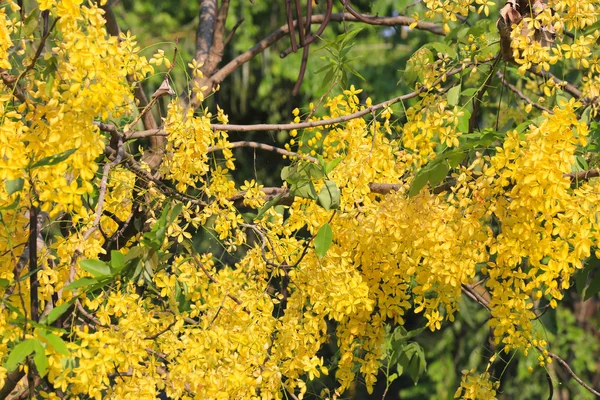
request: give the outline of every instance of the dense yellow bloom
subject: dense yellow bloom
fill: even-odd
[[[408,310],[422,314],[425,326],[434,332],[456,317],[463,288],[481,281],[489,302],[494,340],[505,348],[526,351],[547,345],[533,328],[534,302],[544,297],[555,308],[575,274],[600,241],[598,182],[593,180],[572,185],[568,177],[578,148],[586,145],[589,127],[580,116],[581,102],[564,100],[525,128],[507,132],[501,144],[450,171],[452,187],[438,194],[428,186],[412,197],[408,195],[416,173],[433,164],[440,150],[458,151],[467,133],[460,122],[466,110],[450,102],[438,83],[451,66],[448,55],[421,49],[409,61],[423,72],[414,86],[424,90],[404,111],[402,126],[392,126],[399,110],[383,106],[380,113],[329,126],[291,132],[286,148],[299,154],[306,144],[315,158],[291,164],[316,169],[336,164],[305,179],[318,192],[336,187],[336,207],[324,207],[307,195],[267,209],[264,188],[257,177],[238,186],[230,174],[238,167],[227,132],[215,130],[211,122],[229,123],[226,111],[196,113],[173,99],[163,120],[167,143],[161,166],[154,172],[142,163],[133,173],[128,162],[112,166],[107,176],[102,215],[95,215],[110,138],[97,127],[99,121],[126,124],[136,117],[132,84],[153,71],[150,64],[171,66],[162,49],[146,61],[129,32],[116,39],[105,34],[103,12],[93,3],[39,0],[40,9],[60,18],[39,66],[21,79],[24,97],[0,83],[0,181],[0,255],[0,337],[0,365],[23,338],[22,318],[16,311],[32,313],[20,300],[28,295],[28,280],[16,281],[30,234],[29,211],[38,206],[44,230],[38,251],[40,307],[69,305],[65,326],[65,348],[56,348],[38,327],[25,326],[26,337],[39,339],[48,361],[48,381],[57,388],[80,397],[153,399],[163,393],[173,398],[284,398],[287,390],[302,398],[310,381],[332,372],[342,393],[361,375],[369,391],[373,390],[383,356],[388,324],[402,325]],[[600,61],[590,56],[599,36],[585,35],[552,48],[543,47],[526,31],[551,22],[556,30],[587,27],[595,22],[596,1],[581,1],[577,7],[556,0],[557,17],[544,12],[512,30],[515,59],[523,73],[532,66],[544,70],[565,59],[586,70],[583,96],[598,96]],[[474,12],[487,15],[493,2],[486,0],[426,1],[428,19],[441,16],[446,31],[457,17]],[[16,77],[24,70],[9,55],[18,22],[0,7],[0,67]],[[352,87],[324,101],[324,118],[335,118],[366,110],[358,96],[363,90]],[[498,386],[487,373],[465,372],[457,396],[494,399]],[[319,353],[334,335],[340,355],[334,372]],[[327,223],[332,239],[325,255],[317,251],[313,238]],[[549,97],[562,86],[550,79],[541,90]],[[126,244],[121,238],[128,227],[138,231]],[[195,77],[202,77],[201,66],[195,62],[189,64]],[[376,185],[393,183],[395,191],[378,191]],[[212,255],[211,245],[222,246],[219,257]],[[0,366],[0,387],[9,372]],[[543,349],[539,364],[551,362]],[[293,119],[300,122],[301,109],[293,110]]]

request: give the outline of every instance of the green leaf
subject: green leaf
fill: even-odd
[[[446,156],[446,161],[448,164],[450,168],[456,168],[464,159],[466,155],[465,153],[461,151],[455,151],[457,152],[452,151],[454,152],[449,152]]]
[[[389,375],[387,379],[388,384],[389,383],[392,383],[394,381],[398,378],[398,374],[396,373],[392,373],[394,374]]]
[[[584,297],[584,301],[586,301],[599,292],[600,292],[600,273],[594,277],[587,288],[586,288]]]
[[[49,314],[41,319],[40,323],[50,325],[53,323],[69,309],[75,301],[77,299],[73,299],[68,302],[62,304],[58,306],[51,310]]]
[[[308,180],[303,180],[293,185],[290,189],[291,194],[294,196],[316,200],[317,196],[316,190],[312,181]]]
[[[442,182],[447,175],[449,171],[449,166],[447,162],[443,161],[438,163],[430,170],[429,175],[429,181],[432,187],[433,187]]]
[[[328,69],[332,69],[333,67],[333,65],[329,64],[327,64],[317,70],[313,73],[315,75],[320,73]]]
[[[27,339],[17,344],[11,351],[5,363],[4,362],[4,367],[9,371],[14,371],[25,359],[29,355],[34,351],[34,342],[37,340],[31,339]]]
[[[326,164],[324,169],[325,171],[326,176],[327,175],[332,172],[335,168],[342,160],[341,156],[331,161]]]
[[[181,212],[183,208],[183,204],[181,203],[177,203],[173,208],[171,211],[169,221],[169,225],[171,225],[176,219]]]
[[[73,290],[82,287],[94,285],[98,283],[98,280],[89,277],[85,277],[71,283],[62,289],[67,290]]]
[[[339,208],[340,202],[340,191],[335,182],[330,180],[326,180],[325,183],[318,196],[318,201],[321,206],[326,210],[335,209]]]
[[[478,91],[478,89],[476,88],[468,88],[463,91],[461,95],[465,97],[471,97],[475,95]]]
[[[282,181],[287,181],[290,176],[291,176],[292,172],[292,167],[290,166],[286,166],[282,168],[280,175]]]
[[[366,79],[357,71],[351,67],[347,65],[344,65],[345,70],[346,70],[363,81],[366,81]]]
[[[427,183],[429,180],[429,171],[423,168],[419,171],[418,171],[410,187],[408,194],[409,197],[413,197],[418,194],[421,190]]]
[[[448,105],[452,106],[456,106],[459,102],[461,93],[461,86],[460,84],[456,86],[455,86],[448,90],[448,94],[447,97],[448,101]]]
[[[135,246],[130,249],[129,250],[125,256],[125,262],[128,262],[137,258],[141,258],[144,254],[145,250],[142,246]]]
[[[408,368],[410,377],[414,382],[416,386],[421,375],[422,376],[426,369],[426,362],[423,350],[419,345],[415,343],[415,352],[412,357],[409,364]]]
[[[326,73],[321,84],[321,87],[329,87],[331,84],[333,80],[335,72],[334,68],[332,68]]]
[[[33,169],[44,166],[52,166],[58,164],[63,161],[69,158],[72,154],[78,150],[78,148],[74,148],[51,156],[42,158],[29,167]]]
[[[45,376],[47,371],[48,365],[48,360],[45,354],[45,350],[42,344],[39,340],[35,340],[33,344],[34,346],[35,354],[33,358],[37,370],[41,377]]]
[[[111,275],[111,270],[109,266],[105,262],[98,260],[90,259],[80,261],[81,268],[90,273],[93,277],[98,278],[106,277]]]
[[[39,22],[38,23],[39,15],[39,8],[34,8],[25,19],[24,22],[23,32],[22,33],[24,38],[29,37],[37,29]]]
[[[547,306],[547,308],[539,318],[546,330],[552,334],[556,335],[558,331],[557,314],[557,310],[552,308],[548,306],[549,301],[545,298],[542,298],[543,301],[540,301],[539,307],[543,307]]]
[[[325,177],[324,171],[321,166],[318,165],[313,163],[306,163],[302,166],[301,171],[302,175],[308,177],[315,179],[321,179]]]
[[[6,288],[7,287],[10,285],[10,281],[6,279],[2,278],[0,278],[0,287]]]
[[[272,207],[277,204],[278,201],[283,197],[283,193],[280,193],[272,199],[265,203],[263,206],[258,212],[255,218],[259,219]]]
[[[62,354],[68,356],[70,353],[65,342],[58,336],[52,333],[49,333],[42,330],[37,331],[57,352]]]
[[[577,271],[575,275],[575,283],[576,289],[578,294],[583,297],[587,282],[589,274],[592,268],[592,264],[589,262],[587,262],[584,268]]]
[[[462,110],[464,114],[458,119],[457,129],[461,132],[466,133],[469,131],[469,121],[471,116],[471,112],[468,109],[464,109]]]
[[[328,250],[332,243],[333,234],[332,229],[329,223],[325,223],[319,230],[316,235],[314,241],[315,249],[315,253],[321,258],[325,256]]]
[[[24,180],[22,178],[18,178],[14,180],[10,180],[6,181],[5,185],[7,193],[9,196],[16,192],[18,192],[22,190],[24,184]]]
[[[17,195],[16,199],[9,205],[2,207],[0,207],[1,212],[2,211],[7,210],[12,210],[18,207],[18,206],[20,202],[20,195]]]
[[[434,42],[427,45],[428,46],[445,55],[446,53],[450,58],[454,58],[458,57],[456,52],[453,48],[446,44],[441,42]]]

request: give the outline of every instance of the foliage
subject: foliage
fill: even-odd
[[[514,22],[508,35],[496,31],[498,8],[488,0],[445,2],[430,0],[415,6],[411,29],[424,29],[422,18],[441,23],[445,37],[412,49],[396,89],[408,94],[377,104],[350,80],[363,78],[349,56],[360,29],[350,28],[323,41],[324,65],[317,79],[334,88],[325,99],[293,112],[293,123],[308,122],[303,128],[278,127],[291,132],[284,149],[274,149],[291,162],[280,171],[268,171],[281,178],[281,187],[264,187],[259,178],[240,180],[230,135],[237,130],[222,107],[210,107],[204,96],[218,89],[196,85],[211,76],[201,61],[183,62],[161,48],[146,58],[131,31],[110,37],[105,28],[107,4],[42,0],[24,9],[11,0],[0,5],[0,143],[0,296],[0,388],[4,389],[29,374],[30,392],[48,398],[303,398],[322,385],[316,397],[339,398],[356,390],[358,380],[369,395],[381,383],[387,393],[394,383],[409,378],[419,388],[423,381],[439,383],[452,359],[431,360],[430,354],[444,354],[438,341],[478,350],[453,377],[455,388],[435,386],[439,397],[493,398],[512,393],[502,385],[505,371],[511,367],[520,384],[529,378],[522,370],[559,378],[552,346],[578,356],[572,368],[593,375],[598,346],[559,304],[572,302],[571,295],[594,300],[600,290],[597,267],[600,235],[597,156],[598,67],[597,1],[549,1]],[[143,105],[136,85],[154,75],[167,86],[170,78],[201,100],[196,110],[185,99],[159,92]],[[149,130],[145,119],[156,101],[165,107],[159,130]],[[557,42],[543,46],[536,35],[552,26]],[[157,10],[167,30],[176,25],[166,8]],[[148,3],[124,2],[141,19]],[[465,330],[474,330],[477,343],[466,343],[458,337]],[[499,62],[507,49],[500,39],[507,39],[512,63]],[[550,74],[550,70],[580,84],[580,89]],[[496,83],[510,90],[510,99],[492,88]],[[235,2],[243,14],[252,11],[250,4]],[[584,387],[569,383],[569,389],[584,396]],[[468,19],[469,26],[456,23],[458,16]],[[404,390],[406,397],[426,393]]]

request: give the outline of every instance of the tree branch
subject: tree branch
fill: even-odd
[[[162,137],[150,137],[150,150],[145,155],[145,160],[153,171],[161,164],[166,139]],[[108,3],[100,7],[105,11],[106,27],[109,34],[120,39],[120,29],[110,3]],[[138,112],[141,113],[148,107],[149,101],[140,83],[135,81],[131,75],[127,75],[127,80],[131,83],[135,83],[134,95],[137,102]],[[145,130],[158,129],[158,125],[151,111],[143,114],[142,121]]]
[[[596,396],[600,396],[600,392],[596,390],[584,382],[571,368],[567,362],[554,353],[548,351],[548,356],[558,361],[565,370],[583,387],[590,392],[596,395]],[[463,285],[461,288],[463,292],[468,293],[469,297],[476,297],[475,301],[481,305],[489,311],[490,309],[488,300],[473,290],[467,285]],[[536,346],[536,349],[542,353],[543,353],[544,349],[540,346]]]
[[[578,99],[582,99],[583,95],[581,91],[576,87],[572,84],[566,81],[560,79],[551,73],[543,70],[538,72],[534,67],[528,71],[547,80],[552,80],[558,85],[563,88],[566,92],[570,94],[574,97]]]
[[[213,44],[215,24],[217,9],[217,0],[200,0],[199,22],[196,34],[196,46],[195,59],[198,64],[204,64],[207,60],[210,49]]]
[[[300,154],[266,144],[250,141],[239,141],[237,142],[230,142],[227,147],[228,149],[235,148],[245,147],[257,149],[274,152],[278,154],[292,158],[301,159],[308,161],[312,163],[316,163],[317,159],[308,155]],[[224,147],[213,146],[208,148],[208,153],[212,152],[219,151],[224,149]]]
[[[226,41],[224,37],[225,23],[227,18],[229,6],[229,0],[222,0],[218,13],[215,18],[216,8],[216,0],[203,0],[200,13],[200,18],[196,38],[196,61],[199,65],[203,64],[200,69],[204,75],[200,76],[194,76],[194,81],[198,88],[207,87],[203,94],[205,96],[212,90],[212,86],[208,84],[209,76],[213,74],[222,58]],[[192,92],[191,99],[191,107],[196,108],[200,106],[196,92]]]
[[[287,23],[270,34],[250,49],[235,58],[210,77],[210,87],[222,82],[228,76],[243,64],[249,61],[257,55],[290,33]],[[414,22],[414,19],[404,16],[384,17],[362,16],[369,20],[371,25],[390,26],[408,26]],[[416,27],[418,29],[428,31],[438,35],[444,35],[443,28],[433,23],[419,21]],[[330,16],[330,21],[341,22],[345,21],[354,22],[360,21],[356,17],[349,13],[337,13]],[[307,18],[307,23],[316,24],[322,24],[326,18],[326,14],[312,15],[309,21]],[[296,20],[293,25],[297,24]]]
[[[6,399],[10,395],[17,385],[25,375],[25,372],[18,369],[8,373],[5,379],[5,384],[0,390],[0,399]]]
[[[521,99],[525,101],[525,102],[542,111],[548,112],[549,114],[553,114],[553,111],[539,104],[534,102],[530,99],[521,91],[513,85],[507,81],[505,76],[501,71],[497,71],[496,74],[500,79],[503,85],[514,93]]]

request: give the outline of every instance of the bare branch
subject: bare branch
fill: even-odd
[[[469,132],[474,132],[475,126],[481,105],[483,101],[483,97],[489,88],[493,78],[493,74],[494,70],[497,66],[500,60],[500,54],[498,54],[495,59],[494,63],[491,65],[489,73],[482,87],[478,92],[476,96],[473,100],[473,110],[470,118],[468,126]]]
[[[235,58],[216,72],[210,79],[211,87],[221,82],[243,64],[249,61],[257,55],[290,33],[287,24],[281,27],[266,37],[250,49]],[[408,26],[414,22],[412,18],[403,16],[389,17],[381,17],[363,16],[369,18],[370,24],[374,25],[389,26]],[[415,29],[417,29],[429,31],[438,35],[444,35],[443,28],[433,23],[419,21]],[[330,16],[330,21],[340,22],[345,21],[356,22],[359,20],[350,13],[337,13]],[[314,15],[306,23],[317,24],[322,24],[326,17],[325,13],[324,14]]]
[[[8,88],[12,90],[12,95],[18,100],[22,103],[26,103],[27,99],[25,94],[23,90],[19,84],[18,86],[18,78],[9,74],[5,69],[0,69],[0,76],[3,82]]]
[[[159,137],[150,137],[150,150],[144,154],[145,160],[152,170],[155,170],[161,163],[164,150],[165,138]],[[108,3],[100,7],[105,11],[106,27],[109,34],[120,39],[120,29],[110,3]],[[138,111],[142,113],[149,103],[148,99],[140,83],[134,81],[132,76],[128,74],[127,79],[131,84],[135,82],[134,95],[137,102]],[[145,130],[158,129],[158,125],[152,113],[148,112],[143,114],[142,121]]]
[[[304,46],[307,46],[316,40],[322,34],[329,23],[331,19],[332,7],[333,0],[327,0],[327,8],[322,22],[314,35],[310,35],[305,41]],[[292,53],[292,49],[290,47],[280,54],[280,57],[283,58]]]
[[[291,6],[291,0],[285,0],[286,12],[288,32],[290,37],[290,41],[291,49],[292,53],[297,51],[297,47],[294,30],[294,23],[292,11]]]
[[[596,395],[596,396],[600,396],[600,392],[596,390],[584,382],[571,368],[568,363],[557,355],[551,352],[547,352],[548,356],[558,361],[561,366],[583,387],[590,392]],[[464,285],[460,287],[462,288],[463,292],[468,293],[469,297],[475,297],[475,301],[477,302],[489,311],[490,310],[489,301],[474,290],[468,285]],[[539,346],[536,346],[537,350],[543,353],[545,349]]]
[[[238,20],[234,26],[228,34],[224,41],[223,47],[226,47],[232,39],[235,33],[239,27],[244,21],[246,19],[242,18],[239,20]]]
[[[300,154],[266,144],[250,141],[240,141],[236,142],[230,142],[227,148],[236,148],[245,147],[257,149],[274,152],[278,154],[292,158],[303,159],[310,162],[315,163],[318,161],[315,158],[308,155]],[[225,148],[216,146],[211,146],[213,147],[209,147],[208,152],[213,152],[222,150]]]
[[[10,395],[17,385],[25,375],[24,369],[23,371],[18,369],[12,372],[9,372],[5,378],[5,382],[4,386],[0,390],[0,398],[3,399],[7,398]]]
[[[538,72],[534,67],[528,71],[547,80],[551,79],[559,86],[563,88],[566,92],[570,94],[574,97],[578,99],[582,99],[583,95],[581,91],[576,87],[572,84],[566,81],[560,79],[551,73],[543,70]]]
[[[216,0],[203,0],[200,13],[200,19],[196,39],[196,61],[199,65],[203,64],[201,68],[203,76],[194,76],[195,85],[199,88],[206,87],[204,91],[205,97],[212,89],[212,85],[208,84],[209,76],[213,74],[222,59],[226,40],[224,37],[225,25],[228,13],[229,5],[229,0],[222,0],[218,13],[215,18],[216,8]],[[196,109],[201,104],[198,100],[196,92],[192,92],[191,99],[191,106]]]
[[[582,171],[563,175],[563,177],[569,177],[573,183],[577,182],[578,181],[586,181],[592,178],[595,178],[600,176],[600,170],[596,169],[591,170],[583,171]]]
[[[583,387],[589,391],[597,396],[600,396],[600,392],[594,389],[583,381],[571,368],[568,363],[554,353],[550,352],[547,354],[552,358],[558,361],[561,366]],[[542,351],[544,350],[538,347],[538,350]]]
[[[201,0],[200,4],[199,21],[198,27],[196,33],[196,46],[195,59],[198,64],[205,63],[208,57],[210,49],[213,44],[215,23],[217,10],[217,0]]]
[[[518,97],[534,107],[542,111],[548,112],[550,114],[554,114],[551,110],[539,104],[534,102],[530,99],[521,91],[513,85],[507,81],[503,73],[497,70],[496,74],[500,79],[504,86],[505,86],[510,90],[515,93]]]

